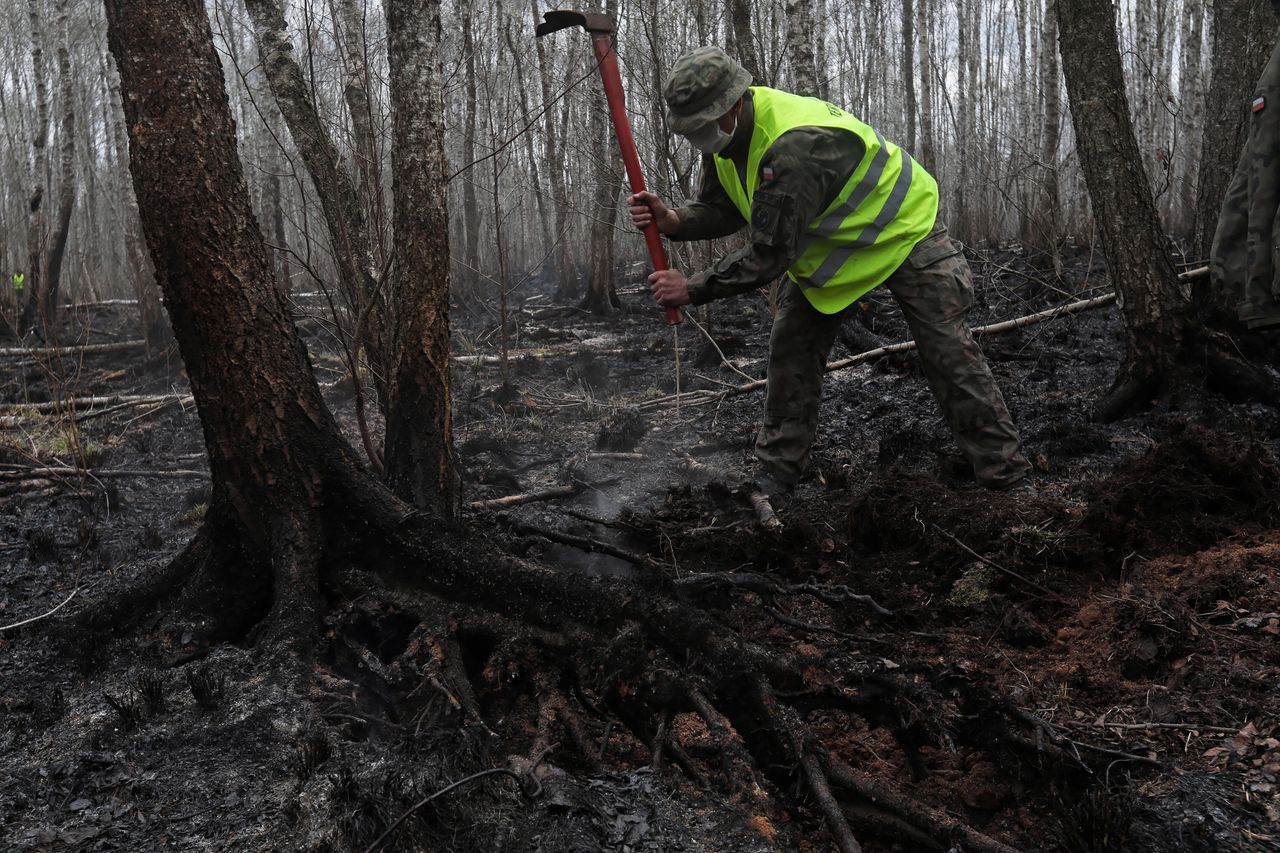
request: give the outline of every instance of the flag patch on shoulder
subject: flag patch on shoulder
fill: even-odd
[[[1257,96],[1252,103],[1252,112],[1257,113],[1263,111],[1266,106],[1266,101],[1265,96]]]
[[[770,166],[765,166],[762,170],[762,177],[763,181],[768,182],[775,180],[775,174],[774,169]]]

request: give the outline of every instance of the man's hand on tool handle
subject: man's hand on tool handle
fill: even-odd
[[[651,283],[651,292],[658,303],[665,307],[678,307],[690,304],[687,277],[678,270],[669,269],[652,273],[648,278]]]
[[[628,199],[629,209],[635,226],[642,231],[652,222],[656,222],[659,232],[666,235],[672,235],[678,230],[680,222],[678,215],[665,204],[657,195],[649,191],[633,194]]]

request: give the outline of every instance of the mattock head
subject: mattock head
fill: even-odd
[[[543,13],[544,22],[537,26],[535,31],[537,38],[567,28],[580,26],[590,33],[615,34],[616,26],[612,17],[602,13],[582,12],[575,10],[553,10]]]

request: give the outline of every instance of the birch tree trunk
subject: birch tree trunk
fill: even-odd
[[[1061,274],[1061,258],[1058,246],[1061,232],[1058,160],[1058,151],[1061,141],[1060,72],[1056,47],[1058,40],[1057,17],[1057,0],[1046,0],[1041,39],[1042,51],[1040,59],[1041,119],[1041,143],[1037,167],[1038,181],[1027,240],[1027,248],[1033,262],[1046,262],[1057,277]]]
[[[350,117],[353,140],[353,156],[358,194],[363,203],[370,232],[371,269],[381,269],[385,261],[386,247],[384,243],[384,202],[381,177],[381,165],[373,120],[372,103],[369,92],[370,72],[367,59],[364,17],[355,0],[338,0],[334,15],[336,20],[344,68],[343,96]]]
[[[396,274],[392,290],[394,361],[387,428],[385,462],[388,485],[404,500],[446,519],[457,515],[459,492],[454,465],[449,376],[449,225],[447,195],[448,172],[444,149],[444,101],[439,64],[441,33],[439,0],[387,0],[393,144],[393,249]]]
[[[46,232],[44,198],[48,188],[48,176],[49,94],[48,69],[45,57],[42,5],[41,0],[28,0],[28,15],[31,33],[31,51],[36,101],[36,120],[31,139],[34,155],[31,190],[28,203],[29,216],[27,245],[28,251],[28,271],[24,290],[26,297],[18,327],[19,334],[24,335],[30,330],[34,317],[34,306],[39,304],[39,294],[44,286],[45,274],[45,248]]]
[[[356,325],[350,332],[356,340],[356,348],[364,347],[368,353],[380,406],[387,413],[387,383],[391,373],[384,297],[379,292],[380,271],[374,265],[370,233],[362,202],[351,176],[342,166],[336,146],[312,98],[293,52],[280,0],[244,0],[253,25],[261,60],[262,68],[319,199],[329,233],[343,299]]]
[[[475,146],[478,113],[476,51],[472,28],[475,7],[473,0],[468,0],[460,6],[462,42],[465,74],[464,84],[466,117],[462,141],[462,165],[466,167],[475,161]],[[479,210],[476,188],[479,172],[470,169],[461,175],[463,202],[463,273],[460,277],[461,292],[468,297],[475,297],[480,274],[479,241],[480,233]]]
[[[1178,155],[1178,190],[1175,209],[1178,215],[1170,223],[1171,230],[1183,236],[1192,236],[1194,227],[1195,197],[1198,171],[1201,158],[1203,102],[1203,53],[1202,49],[1205,12],[1204,0],[1184,0],[1180,31],[1182,53],[1179,77],[1179,110],[1184,123]]]
[[[766,79],[762,74],[762,70],[756,47],[751,16],[751,7],[746,0],[726,0],[727,6],[726,11],[730,26],[729,30],[731,37],[730,53],[736,52],[738,61],[752,76],[754,85],[765,85]]]
[[[936,150],[933,118],[934,114],[933,79],[932,59],[930,49],[930,9],[934,0],[916,0],[918,13],[917,40],[918,47],[917,51],[920,70],[922,103],[921,108],[920,142],[921,164],[931,174],[937,176],[938,163]]]
[[[915,56],[916,50],[914,28],[915,13],[913,0],[901,0],[901,22],[902,44],[901,76],[905,92],[904,108],[906,119],[906,131],[901,144],[909,151],[914,153],[918,150],[916,144],[916,123],[918,108],[915,80],[916,67]]]
[[[609,111],[601,98],[597,98],[591,121],[594,192],[591,217],[589,258],[590,262],[587,293],[581,307],[594,313],[608,315],[620,307],[614,280],[614,239],[619,193],[622,181],[621,174],[617,166],[617,148],[606,117]]]
[[[59,130],[60,153],[59,207],[48,255],[48,263],[41,303],[38,308],[47,329],[53,326],[57,315],[58,299],[72,216],[76,202],[77,188],[75,161],[76,119],[75,104],[68,44],[68,13],[67,0],[57,0],[55,8],[58,44],[57,53],[58,60],[61,118]]]
[[[576,275],[567,235],[569,206],[568,190],[565,178],[563,142],[564,135],[557,132],[555,111],[551,109],[553,94],[552,78],[553,70],[543,39],[534,39],[538,59],[540,86],[544,111],[543,124],[551,190],[555,203],[556,268],[558,276],[556,292],[557,300],[570,300],[576,288]],[[530,0],[534,20],[540,20],[537,0]]]
[[[539,219],[543,247],[550,248],[554,243],[543,180],[543,174],[538,165],[538,159],[534,147],[534,134],[525,132],[524,139],[532,186]],[[504,26],[504,39],[513,58],[516,74],[516,85],[521,115],[525,117],[531,116],[527,92],[527,80],[524,69],[523,52],[516,48],[508,19]]]
[[[793,81],[792,92],[813,98],[819,96],[818,70],[816,66],[814,47],[815,35],[813,16],[812,0],[786,0],[787,41]]]

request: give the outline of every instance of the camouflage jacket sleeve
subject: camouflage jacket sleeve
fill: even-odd
[[[688,279],[691,302],[698,304],[743,293],[769,283],[783,274],[794,262],[807,227],[835,198],[863,157],[864,147],[860,139],[851,133],[829,128],[807,127],[793,130],[780,137],[762,157],[760,163],[760,182],[753,199],[748,243],[724,256],[711,268],[695,274]],[[705,180],[729,201],[727,194],[712,176]],[[684,223],[682,219],[681,232],[684,237]]]
[[[698,189],[695,200],[677,210],[680,221],[679,231],[668,238],[677,241],[709,240],[731,235],[741,229],[747,224],[715,175],[715,168],[709,155],[703,155]]]

